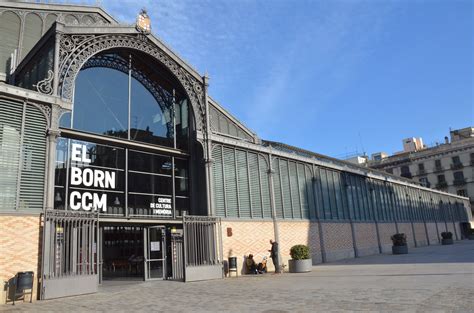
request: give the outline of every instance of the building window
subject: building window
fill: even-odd
[[[447,187],[447,183],[445,177],[445,175],[438,175],[437,177],[438,183],[436,184],[436,188],[438,189],[442,189]]]
[[[441,163],[441,160],[435,160],[435,169],[436,171],[440,171],[443,170]]]
[[[420,177],[419,180],[420,184],[425,187],[430,187],[430,184],[427,177]]]
[[[418,166],[418,175],[421,175],[425,174],[425,170],[424,163],[419,163]]]
[[[457,191],[457,195],[465,197],[467,197],[467,191],[464,189],[459,190]]]
[[[470,156],[470,164],[473,165],[474,165],[474,153],[471,153]]]
[[[455,156],[453,157],[452,158],[452,163],[451,167],[453,170],[462,168],[463,166],[462,161],[461,163],[460,158],[459,156]]]
[[[454,177],[454,181],[453,184],[456,185],[460,185],[465,184],[465,180],[464,175],[462,171],[458,171],[453,173]]]
[[[390,174],[393,174],[393,168],[388,168],[390,169],[386,169],[386,172]]]
[[[404,177],[408,178],[412,178],[412,175],[410,171],[409,166],[402,166],[401,169],[401,176]]]

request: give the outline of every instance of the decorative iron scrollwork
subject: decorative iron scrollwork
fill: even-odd
[[[115,48],[125,48],[138,50],[151,56],[158,60],[174,74],[184,88],[190,100],[196,119],[196,128],[201,131],[205,131],[205,109],[204,96],[202,82],[189,73],[165,52],[148,39],[144,39],[143,36],[125,34],[85,35],[75,35],[61,34],[60,44],[59,81],[59,93],[64,99],[72,100],[75,78],[88,59],[102,51],[109,50]]]
[[[48,70],[48,76],[44,79],[40,81],[35,85],[32,86],[36,87],[37,91],[44,94],[51,95],[53,94],[53,88],[52,84],[54,75],[54,73],[52,70]]]

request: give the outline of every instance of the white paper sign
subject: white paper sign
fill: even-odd
[[[150,244],[150,251],[160,251],[160,241],[151,241]]]

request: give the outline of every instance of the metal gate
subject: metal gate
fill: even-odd
[[[96,292],[98,288],[98,265],[97,261],[98,239],[98,214],[86,212],[51,210],[46,210],[43,216],[43,241],[41,293],[41,299],[48,299]]]
[[[183,216],[183,223],[184,251],[184,278],[185,282],[223,278],[223,262],[222,241],[221,222],[220,218],[215,217],[197,216]]]
[[[184,259],[183,252],[184,247],[183,242],[183,235],[182,231],[171,232],[171,277],[168,278],[171,280],[184,281]]]

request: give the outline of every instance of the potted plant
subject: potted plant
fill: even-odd
[[[296,245],[290,248],[291,261],[289,259],[289,273],[297,273],[310,272],[312,268],[312,260],[310,256],[310,252],[308,246],[304,245]]]
[[[453,244],[453,239],[452,234],[453,236],[452,232],[443,232],[441,233],[442,239],[442,245],[449,245]]]
[[[408,249],[406,235],[403,233],[398,233],[391,236],[392,243],[393,241],[392,252],[394,254],[406,254],[408,253]]]

